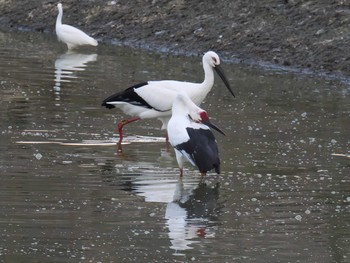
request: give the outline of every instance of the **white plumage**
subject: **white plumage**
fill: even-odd
[[[210,122],[206,112],[194,104],[188,96],[184,93],[179,93],[173,102],[172,111],[172,115],[168,123],[167,129],[170,143],[175,148],[176,157],[180,170],[180,176],[184,175],[183,174],[184,161],[189,161],[192,165],[197,166],[202,175],[213,169],[218,173],[220,173],[220,163],[217,144],[214,136],[208,127],[212,127],[223,134],[221,130]]]
[[[63,14],[62,5],[61,3],[58,3],[57,7],[59,12],[56,21],[56,32],[58,39],[68,45],[68,49],[71,49],[81,45],[88,45],[97,46],[98,42],[93,38],[87,35],[87,34],[80,30],[72,26],[64,24],[62,24],[62,18]]]
[[[171,80],[153,81],[143,82],[133,86],[125,90],[112,95],[105,99],[101,105],[111,109],[117,107],[122,110],[125,114],[135,116],[131,119],[119,122],[118,127],[120,137],[119,144],[121,143],[123,137],[122,130],[122,126],[140,119],[157,118],[162,121],[162,129],[166,129],[171,114],[171,110],[173,102],[179,92],[185,92],[196,105],[200,105],[212,88],[214,83],[214,74],[213,69],[216,71],[225,84],[230,93],[234,96],[226,77],[221,68],[219,56],[214,51],[209,51],[204,54],[203,59],[204,79],[202,83],[195,83]]]

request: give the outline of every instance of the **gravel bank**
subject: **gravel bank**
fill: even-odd
[[[132,1],[120,0],[109,1],[103,0],[77,1],[62,0],[64,11],[63,22],[78,27],[101,41],[118,43],[123,45],[134,46],[173,53],[190,54],[201,54],[208,50],[214,50],[227,59],[242,63],[268,63],[272,65],[294,68],[307,69],[319,73],[329,73],[341,76],[350,77],[350,54],[349,50],[350,28],[350,0],[317,1],[278,0],[244,1],[246,0],[202,1],[196,0],[192,1],[178,0],[165,1],[155,0],[136,0]],[[54,27],[57,14],[57,1],[19,0],[0,0],[0,28],[5,31],[24,30],[45,32],[54,34]]]

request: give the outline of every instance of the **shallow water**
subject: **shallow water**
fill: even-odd
[[[232,98],[218,78],[210,95],[202,105],[217,125],[226,131],[226,138],[216,133],[222,162],[222,175],[209,174],[202,179],[196,169],[187,165],[184,178],[179,180],[176,160],[172,148],[164,142],[164,131],[160,131],[160,123],[155,120],[142,121],[126,126],[123,153],[118,154],[114,143],[117,139],[114,123],[124,117],[119,111],[99,107],[105,97],[140,81],[155,79],[175,79],[199,82],[202,78],[201,58],[187,58],[145,53],[141,51],[101,44],[98,48],[81,48],[78,53],[67,54],[64,46],[51,36],[25,33],[18,34],[0,33],[0,125],[1,129],[0,160],[0,262],[350,262],[350,159],[336,154],[350,154],[350,87],[339,82],[279,72],[266,72],[223,63],[223,67],[236,94],[236,98]]]

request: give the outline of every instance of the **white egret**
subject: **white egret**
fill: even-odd
[[[97,46],[98,42],[93,38],[89,36],[81,30],[69,25],[63,24],[62,23],[62,19],[63,13],[62,4],[58,3],[57,7],[59,12],[56,21],[56,32],[58,39],[68,45],[68,49],[72,49],[78,46],[83,45],[88,45]]]

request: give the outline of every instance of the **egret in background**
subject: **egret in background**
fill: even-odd
[[[207,113],[202,109],[195,105],[185,93],[179,93],[173,103],[172,110],[172,116],[169,120],[167,130],[170,144],[174,147],[177,161],[180,169],[180,177],[183,176],[184,161],[189,161],[192,165],[197,167],[203,176],[210,170],[215,169],[216,174],[220,174],[220,162],[217,144],[214,136],[209,127],[210,127],[224,134],[220,129],[210,122]]]
[[[175,98],[179,92],[185,92],[195,104],[199,106],[213,87],[214,81],[214,69],[223,81],[230,93],[234,96],[234,94],[223,71],[220,66],[220,60],[218,55],[212,51],[207,51],[203,57],[204,81],[201,83],[194,83],[171,80],[153,81],[143,82],[135,85],[125,90],[112,95],[107,98],[103,101],[102,105],[109,109],[117,107],[122,110],[125,114],[133,116],[132,118],[118,122],[119,140],[118,144],[120,147],[123,137],[122,128],[127,124],[141,119],[154,118],[158,118],[162,123],[162,129],[166,129],[170,118],[172,105]]]
[[[56,33],[59,40],[67,44],[68,48],[68,49],[72,49],[78,46],[83,45],[88,45],[97,46],[98,42],[93,38],[87,35],[87,34],[80,30],[72,26],[64,24],[62,24],[62,17],[63,13],[62,4],[58,3],[57,7],[59,12],[57,17],[56,24]]]

